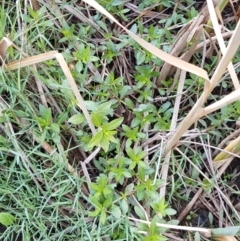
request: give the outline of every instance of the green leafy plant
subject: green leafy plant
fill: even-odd
[[[130,170],[134,169],[136,166],[139,167],[147,168],[147,164],[143,161],[144,156],[145,158],[146,152],[142,151],[142,148],[141,147],[137,147],[137,148],[133,150],[131,147],[128,147],[126,150],[127,153],[130,159],[131,159]]]
[[[188,215],[186,217],[187,220],[189,220],[193,219],[197,217],[197,214],[192,211],[190,211]]]
[[[14,7],[10,1],[1,1],[0,16],[1,20],[0,35],[15,42],[1,59],[0,110],[0,185],[2,210],[14,210],[14,216],[8,213],[0,213],[0,222],[8,227],[0,239],[15,240],[14,233],[21,235],[23,240],[128,240],[147,241],[166,240],[169,230],[160,224],[178,225],[173,216],[181,212],[180,204],[189,203],[196,189],[201,188],[204,198],[219,190],[219,195],[213,195],[217,200],[226,190],[232,193],[226,203],[230,203],[232,197],[240,193],[234,186],[236,177],[226,172],[225,177],[217,181],[218,169],[203,168],[206,162],[211,164],[211,149],[216,148],[223,139],[237,135],[236,121],[240,113],[239,101],[194,120],[195,116],[203,111],[208,104],[215,104],[231,92],[235,95],[231,78],[227,75],[208,81],[208,77],[217,75],[214,70],[225,53],[214,56],[211,51],[217,52],[218,38],[211,33],[212,41],[205,41],[202,33],[194,51],[188,51],[194,44],[197,28],[189,28],[203,11],[199,3],[192,0],[172,1],[144,0],[135,5],[130,1],[108,0],[97,1],[135,35],[136,39],[101,12],[88,5],[92,1],[79,4],[75,1],[67,1],[63,4],[41,1],[16,1]],[[159,75],[164,72],[164,65],[170,61],[164,57],[174,60],[168,64],[180,62],[167,55],[181,43],[186,43],[185,47],[174,53],[186,62],[176,68],[182,72],[179,78],[173,67],[160,86],[156,86]],[[214,210],[227,219],[225,223],[239,223],[239,216],[234,205],[223,210]],[[227,44],[230,34],[234,37],[236,21],[230,19],[223,21],[222,34]],[[181,224],[190,226],[189,230],[194,230],[194,213],[189,212]],[[237,234],[238,228],[229,226],[227,230],[210,230],[212,234]],[[239,51],[230,58],[238,76]],[[176,230],[170,234],[185,240],[185,232]],[[201,240],[199,233],[188,232],[189,239]],[[196,103],[198,103],[187,122],[182,121]],[[182,37],[176,42],[179,34],[189,30],[188,39]],[[212,228],[218,224],[216,217],[211,215]],[[164,50],[163,60],[154,55]],[[233,149],[237,155],[239,149],[237,144]],[[40,6],[31,7],[34,2],[38,2]],[[225,66],[221,65],[218,71],[224,71]],[[231,33],[223,33],[227,29],[232,29]],[[203,91],[205,96],[198,101]],[[215,92],[207,93],[213,87]],[[169,161],[166,154],[171,152]],[[195,52],[189,60],[190,52]],[[210,179],[201,179],[205,175]],[[144,40],[149,44],[143,46]],[[187,131],[188,127],[195,130]]]
[[[117,133],[116,128],[120,126],[123,120],[123,118],[119,118],[112,121],[108,123],[101,123],[101,118],[96,117],[96,118],[94,121],[95,124],[98,128],[98,133],[94,136],[93,136],[88,145],[89,149],[91,149],[96,146],[101,146],[105,152],[107,152],[109,148],[110,142],[118,144],[118,140],[113,136]]]
[[[150,226],[146,227],[145,228],[145,229],[148,233],[146,237],[142,240],[147,241],[164,241],[169,239],[162,235],[163,232],[167,230],[163,228],[157,226],[157,223],[161,223],[162,221],[161,219],[156,216],[151,220],[151,222]]]
[[[35,116],[35,118],[36,122],[40,125],[41,129],[41,141],[44,141],[47,137],[48,139],[50,134],[52,138],[55,143],[59,143],[60,139],[60,128],[58,124],[52,122],[52,116],[51,109],[49,108],[44,107],[43,105],[39,105],[39,110],[40,116]]]
[[[151,205],[155,212],[162,215],[164,217],[168,216],[166,215],[172,216],[170,215],[175,215],[176,213],[177,212],[173,209],[167,206],[170,206],[166,203],[165,202],[164,198],[163,198],[157,202],[153,202]]]
[[[121,213],[119,209],[116,205],[112,205],[114,194],[113,189],[114,191],[115,184],[109,184],[109,181],[107,176],[103,174],[101,174],[98,178],[96,183],[90,183],[90,186],[94,196],[90,196],[90,199],[94,206],[95,206],[95,210],[94,211],[89,213],[89,217],[90,216],[94,217],[100,215],[100,221],[103,223],[107,222],[106,221],[107,211],[111,206],[111,211],[116,215],[119,217],[119,211],[121,215]]]
[[[0,223],[4,225],[4,226],[8,226],[13,224],[14,223],[15,217],[9,213],[3,212],[1,212],[0,215]]]
[[[128,178],[131,178],[133,174],[131,172],[128,168],[131,163],[131,160],[123,156],[119,157],[121,158],[112,158],[108,160],[109,168],[109,177],[111,178],[115,178],[116,182],[120,183],[122,185],[124,181]]]

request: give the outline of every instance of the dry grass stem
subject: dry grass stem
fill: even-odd
[[[225,97],[221,100],[204,109],[203,110],[202,106],[205,102],[213,89],[217,84],[224,72],[232,58],[236,52],[240,43],[240,38],[238,37],[240,34],[240,22],[238,22],[236,28],[227,48],[226,52],[224,53],[222,58],[215,71],[210,81],[206,81],[203,94],[200,97],[187,116],[180,124],[177,130],[170,139],[167,144],[165,151],[166,155],[170,151],[189,127],[199,119],[203,116],[216,110],[226,105],[235,101],[239,98],[240,92],[236,90],[229,95]]]
[[[160,223],[156,223],[157,226],[160,227],[172,229],[187,231],[196,232],[200,232],[207,236],[207,237],[211,237],[211,229],[195,227],[190,227],[177,225],[165,224]],[[130,217],[129,218],[129,219],[138,223],[144,223],[150,225],[151,223],[151,222],[144,220],[134,218]]]
[[[231,153],[235,154],[239,154],[240,150],[239,146],[240,144],[240,137],[239,135],[236,139],[231,141],[226,148],[215,157],[213,161],[216,162],[221,161],[227,159],[231,156]]]
[[[226,48],[222,35],[220,27],[218,23],[218,22],[214,7],[212,0],[207,0],[207,2],[209,10],[210,16],[213,26],[214,30],[216,34],[217,40],[219,44],[222,54],[226,53]],[[234,85],[235,89],[238,89],[240,85],[239,84],[238,78],[234,69],[232,62],[230,60],[229,66],[228,64],[228,69]]]
[[[216,184],[215,186],[215,182],[213,183],[213,180],[212,180],[206,175],[191,161],[180,149],[176,147],[175,150],[176,150],[183,156],[184,156],[189,163],[198,170],[199,174],[200,172],[202,176],[211,184],[214,184],[214,187],[218,192],[224,200],[229,206],[238,218],[240,218],[240,217],[238,213],[234,207],[231,202],[228,198],[220,189]]]
[[[178,88],[177,94],[174,107],[171,124],[170,129],[170,131],[174,132],[176,128],[177,124],[179,109],[182,96],[181,94],[182,94],[184,86],[184,83],[186,75],[186,71],[183,71],[182,69],[181,73]],[[171,154],[171,152],[170,152],[165,156],[164,161],[162,165],[161,175],[161,179],[163,180],[167,180],[168,174],[169,165]],[[160,199],[166,196],[166,187],[165,185],[160,188],[160,196],[159,194]]]
[[[198,15],[198,17],[184,26],[177,36],[175,41],[170,52],[171,55],[176,57],[180,56],[179,55],[182,51],[187,45],[190,40],[188,41],[189,36],[193,36],[203,19],[203,17],[202,15]],[[161,83],[163,79],[164,81],[169,74],[170,69],[171,71],[172,65],[170,62],[164,64],[160,72],[160,74],[157,80],[157,85],[161,87]]]
[[[202,194],[203,190],[202,188],[199,188],[197,192],[196,192],[194,196],[184,209],[182,211],[179,215],[177,219],[181,222],[188,214],[189,212],[195,204],[197,200],[198,200],[200,195]]]
[[[240,129],[236,129],[234,132],[229,135],[223,140],[221,142],[218,146],[219,149],[216,149],[212,154],[213,159],[215,156],[216,158],[216,156],[220,149],[221,150],[226,144],[226,143],[234,139],[240,135]]]
[[[106,16],[127,32],[132,38],[151,53],[168,63],[170,63],[174,65],[174,66],[186,71],[197,75],[205,79],[209,79],[206,71],[194,65],[188,63],[184,61],[169,54],[168,54],[149,43],[145,41],[145,40],[134,34],[122,25],[108,12],[100,5],[95,1],[93,0],[84,0],[84,2],[85,2],[93,7]]]
[[[15,217],[15,221],[1,234],[1,211],[0,216],[0,239],[15,240],[15,231],[23,239],[56,239],[60,241],[76,239],[118,240],[126,238],[130,240],[200,240],[236,241],[240,227],[234,225],[240,221],[240,203],[234,199],[239,191],[238,172],[240,167],[235,168],[236,160],[240,154],[240,142],[238,117],[240,106],[239,69],[240,21],[234,22],[240,15],[240,7],[230,0],[208,0],[204,3],[188,0],[157,2],[146,0],[137,2],[106,1],[92,0],[76,1],[18,0],[11,4],[5,0],[0,7],[0,17],[2,21],[0,48],[1,79],[0,90],[0,157],[1,163],[0,188],[2,192],[1,208]],[[4,37],[7,32],[10,39]]]

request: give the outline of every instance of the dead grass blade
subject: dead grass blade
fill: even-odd
[[[230,39],[228,46],[223,56],[214,73],[210,81],[211,83],[211,88],[205,91],[205,100],[206,100],[213,89],[217,84],[227,67],[229,63],[238,49],[240,44],[240,37],[239,39],[240,33],[240,22],[238,22],[238,23],[231,38]]]
[[[12,62],[3,66],[8,70],[13,70],[37,64],[42,62],[48,60],[56,58],[60,65],[62,69],[62,70],[66,77],[78,102],[78,105],[83,112],[88,123],[94,135],[96,132],[95,128],[91,120],[91,118],[87,110],[83,100],[79,92],[76,84],[73,78],[66,62],[62,55],[56,51],[52,51],[50,52],[31,57],[27,57],[21,60]],[[75,177],[79,176],[78,175],[74,168],[69,164],[66,158],[64,158],[63,164],[67,165],[67,168],[70,173]],[[53,149],[48,143],[44,142],[43,144],[42,142],[42,147],[50,154],[54,153]],[[5,54],[7,47],[11,45],[11,41],[6,38],[2,42],[4,46],[2,53]],[[38,139],[34,134],[33,137],[36,141],[40,143]],[[84,171],[86,171],[84,173],[88,178],[87,172],[85,167]],[[62,145],[58,148],[62,149]],[[26,168],[28,167],[25,164]],[[85,166],[85,162],[84,165]]]
[[[1,40],[0,45],[0,62],[4,63],[4,60],[5,54],[9,46],[11,46],[11,45],[21,53],[24,57],[28,57],[28,55],[26,54],[13,43],[7,38],[5,37]],[[35,74],[35,78],[38,89],[42,103],[46,108],[47,106],[47,102],[43,92],[42,86],[40,81],[36,75]],[[37,72],[37,69],[35,65],[33,67],[36,72]]]
[[[207,2],[209,10],[210,16],[213,26],[215,32],[220,48],[220,49],[223,54],[226,53],[226,48],[222,35],[220,27],[218,23],[217,17],[216,15],[214,6],[212,0],[207,0]],[[240,85],[239,84],[238,78],[234,69],[232,62],[230,62],[228,66],[228,70],[232,79],[235,89],[238,89]]]
[[[211,37],[209,38],[211,39],[208,39],[204,42],[198,44],[195,50],[196,51],[200,50],[204,45],[208,46],[207,45],[211,44],[211,42],[215,42],[217,39],[217,37],[215,36]],[[222,36],[224,39],[231,38],[231,37],[233,33],[233,31],[228,31],[230,32],[226,32],[222,34]]]
[[[192,199],[182,211],[179,215],[177,219],[181,222],[187,215],[194,205],[199,198],[200,195],[202,194],[203,190],[202,188],[199,188],[197,192]]]
[[[83,112],[86,119],[93,134],[96,134],[96,130],[93,124],[90,116],[85,105],[82,97],[74,80],[67,64],[62,54],[58,53],[53,56],[58,60],[58,61],[73,91],[78,102],[78,105]]]
[[[238,90],[240,89],[236,90],[226,96],[220,100],[203,109],[203,114],[204,116],[213,112],[219,109],[240,99],[240,90]]]
[[[51,51],[49,52],[35,56],[29,57],[16,61],[14,61],[6,65],[6,69],[10,70],[14,70],[25,67],[30,66],[34,64],[41,63],[41,62],[49,60],[54,58],[55,54],[59,53],[56,51]]]
[[[164,227],[164,228],[180,230],[187,231],[195,232],[199,232],[203,234],[207,237],[211,237],[211,229],[195,227],[182,226],[178,225],[166,224],[160,223],[156,223],[156,226],[160,227]],[[137,223],[143,223],[149,225],[152,223],[149,221],[138,219],[131,217],[127,217],[131,220],[136,222]]]
[[[38,0],[30,0],[30,3],[35,11],[38,11],[40,8],[40,4],[39,6]]]
[[[171,48],[170,55],[177,57],[179,56],[179,55],[187,45],[195,33],[197,29],[201,23],[204,17],[205,16],[199,15],[195,18],[195,19],[187,23],[181,30],[178,34]],[[172,75],[169,73],[174,71],[170,71],[174,69],[172,65],[172,63],[164,63],[159,76],[157,80],[157,86],[161,86],[161,82],[167,78],[167,76]]]
[[[83,99],[74,80],[67,64],[65,60],[62,55],[56,51],[53,51],[31,57],[25,58],[21,60],[12,62],[6,65],[5,64],[5,68],[9,70],[13,70],[24,67],[33,65],[48,60],[56,58],[60,65],[63,71],[76,98],[77,99],[79,108],[82,110],[85,117],[93,134],[97,133],[96,132],[95,128],[91,120],[91,118],[84,103]]]
[[[209,96],[211,92],[217,84],[227,67],[232,58],[238,49],[240,42],[240,21],[239,21],[230,40],[226,51],[223,56],[214,73],[210,81],[211,82],[206,81],[203,94],[200,97],[189,113],[180,124],[176,132],[172,136],[169,140],[166,145],[165,151],[165,155],[174,147],[181,137],[186,131],[190,126],[207,113],[210,113],[210,111],[214,111],[221,107],[233,102],[239,98],[239,91],[237,90],[233,92],[216,103],[204,109],[203,110],[202,106],[205,102]]]
[[[235,154],[239,153],[240,149],[240,136],[238,137],[234,140],[230,142],[226,148],[215,157],[213,161],[216,162],[218,162],[226,159],[230,157],[232,155],[228,152],[231,152]]]
[[[121,27],[123,29],[137,42],[143,47],[156,56],[165,61],[175,66],[176,67],[201,77],[206,80],[209,80],[208,75],[206,71],[201,68],[198,67],[173,56],[161,50],[149,43],[144,40],[138,36],[134,34],[118,22],[113,16],[94,0],[84,0],[84,2],[85,2],[93,7],[106,16],[111,20]]]
[[[0,63],[3,63],[4,62],[4,58],[7,50],[10,45],[11,47],[12,43],[8,38],[4,37],[0,42]]]
[[[233,236],[222,236],[220,237],[215,237],[214,239],[218,241],[237,241],[237,239]]]
[[[224,200],[232,210],[237,217],[240,218],[240,216],[236,209],[234,207],[229,199],[218,186],[219,185],[215,185],[216,184],[212,182],[214,181],[212,180],[200,170],[198,166],[193,163],[190,158],[183,153],[180,149],[176,147],[175,150],[189,162],[192,166],[198,170],[199,174],[200,172],[202,176],[210,183],[214,184],[213,186],[215,186],[214,187],[218,192]]]
[[[176,128],[178,118],[179,108],[182,96],[184,85],[184,83],[186,75],[186,71],[182,70],[181,72],[180,79],[178,87],[177,94],[174,107],[172,119],[170,128],[170,132],[174,132]],[[171,154],[171,152],[169,152],[166,156],[165,155],[164,162],[162,166],[161,175],[161,179],[163,180],[167,180],[168,174],[169,165]],[[166,191],[166,185],[163,185],[160,189],[160,193],[159,197],[160,199],[164,197],[165,197]]]

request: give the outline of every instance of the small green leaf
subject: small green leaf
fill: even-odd
[[[61,139],[59,133],[54,132],[52,135],[52,140],[53,140],[55,144],[59,144]]]
[[[104,151],[107,152],[109,148],[110,143],[108,139],[107,138],[103,138],[100,144]]]
[[[235,236],[240,230],[240,226],[232,226],[234,227],[219,228],[211,229],[211,233],[213,237],[222,236]]]
[[[114,120],[109,123],[108,122],[107,129],[108,130],[113,130],[117,128],[119,126],[120,126],[123,120],[123,117],[119,118],[118,118]]]
[[[111,210],[112,213],[115,218],[119,219],[121,216],[121,211],[119,207],[114,204],[113,203]]]
[[[123,213],[126,214],[128,211],[128,207],[129,209],[127,201],[124,199],[122,199],[120,203],[121,208]]]
[[[94,217],[98,216],[101,210],[101,209],[98,208],[93,211],[88,213],[89,218],[90,217]]]
[[[94,190],[95,191],[99,191],[100,188],[99,185],[98,185],[95,183],[90,182],[89,184],[90,188]]]
[[[95,206],[99,209],[103,208],[102,207],[102,206],[94,196],[90,196],[89,198],[94,206]]]
[[[199,232],[196,232],[194,237],[194,241],[201,241],[200,235]]]
[[[144,221],[146,217],[145,218],[145,214],[143,210],[141,210],[143,209],[138,206],[135,206],[134,209],[139,218],[143,219]]]
[[[68,113],[67,112],[64,112],[60,113],[57,119],[57,124],[61,125],[59,124],[61,124],[68,119]]]
[[[52,113],[51,115],[51,109],[49,108],[44,107],[46,106],[40,105],[39,104],[39,108],[41,116],[46,122],[48,126],[51,122],[51,117]]]
[[[100,220],[103,225],[106,221],[106,211],[104,210],[101,211]]]
[[[158,112],[160,113],[164,113],[165,112],[170,108],[171,104],[170,102],[167,102],[163,104],[162,103],[161,107]]]
[[[9,213],[3,213],[5,212],[1,213],[0,214],[0,223],[4,225],[4,226],[8,226],[12,224],[13,224],[14,220],[15,220],[14,216]]]
[[[78,60],[75,66],[75,67],[78,72],[81,72],[83,69],[83,64],[81,60]]]
[[[99,60],[100,59],[96,56],[90,56],[89,59],[89,61],[94,62]]]
[[[100,131],[94,136],[93,136],[88,145],[89,148],[91,149],[95,146],[99,145],[101,143],[103,136],[103,132],[102,130]]]
[[[125,96],[130,94],[132,90],[132,88],[128,85],[124,85],[122,89],[121,89],[119,93],[120,95],[120,97],[121,99],[125,97]]]
[[[136,54],[137,65],[141,65],[145,60],[146,59],[146,55],[144,51],[140,50],[138,50]]]
[[[76,114],[72,116],[68,121],[69,123],[76,124],[80,124],[85,121],[85,118],[83,114]]]
[[[110,102],[105,102],[99,105],[96,109],[96,111],[100,114],[104,116],[108,115],[112,115],[113,111],[111,108],[112,103],[109,101]]]
[[[108,27],[107,29],[106,23],[105,23],[102,21],[97,21],[97,23],[101,28],[107,32],[108,32]]]
[[[112,135],[116,134],[115,133],[113,134],[108,136],[109,141],[117,144],[119,143],[119,140],[113,137]]]
[[[128,126],[123,124],[122,126],[123,130],[127,133],[129,132],[130,133],[132,129],[128,127]]]
[[[108,208],[112,205],[112,198],[109,198],[105,200],[103,204],[103,207]]]
[[[132,174],[128,171],[124,171],[123,173],[124,177],[129,178],[133,177],[132,176]]]
[[[133,128],[139,125],[141,121],[139,118],[135,117],[132,121],[131,124],[132,129]]]
[[[167,215],[175,215],[176,213],[177,212],[173,209],[171,208],[167,208],[164,210]]]
[[[96,112],[92,112],[91,114],[91,118],[93,123],[96,127],[100,127],[102,123],[103,117],[104,116],[100,113]]]
[[[134,187],[134,184],[132,183],[128,185],[127,185],[125,189],[125,193],[128,194],[129,194],[133,191]]]
[[[113,194],[112,190],[107,187],[105,187],[103,191],[104,197],[107,197],[105,198],[112,196],[112,192]]]
[[[132,100],[128,98],[124,98],[126,99],[124,100],[127,107],[132,110],[134,109],[134,105]]]
[[[57,123],[53,123],[50,125],[50,129],[55,133],[60,133],[60,129],[58,124]]]

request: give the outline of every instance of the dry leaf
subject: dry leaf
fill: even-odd
[[[233,236],[221,236],[219,237],[214,237],[215,240],[220,241],[237,241],[237,239]]]
[[[0,42],[0,64],[2,64],[7,50],[9,46],[13,45],[12,44],[12,43],[8,38],[4,37]]]

